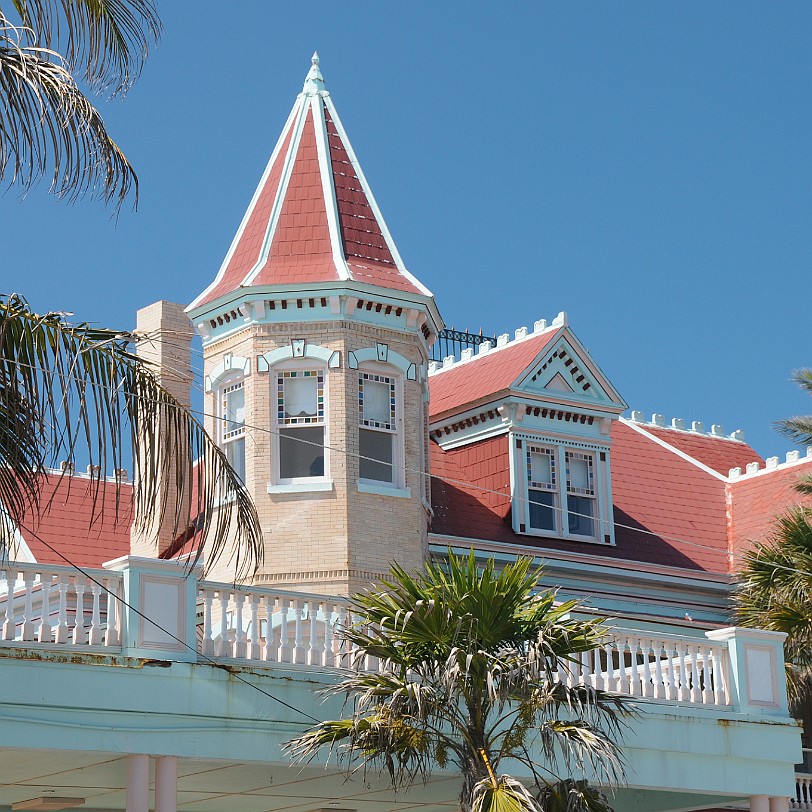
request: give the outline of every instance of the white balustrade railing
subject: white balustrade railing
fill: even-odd
[[[122,575],[106,570],[87,570],[87,575],[68,567],[0,561],[0,645],[13,646],[26,643],[54,644],[60,647],[102,647],[121,650],[121,609],[120,600],[123,596]]]
[[[198,632],[199,651],[207,657],[327,667],[346,667],[350,665],[349,653],[337,634],[337,629],[345,627],[350,621],[348,603],[341,598],[206,582],[201,582],[198,591],[198,608],[202,610],[202,628]]]
[[[807,810],[812,810],[812,775],[808,774],[796,774],[796,797],[790,800],[790,805],[792,809]]]
[[[730,704],[728,647],[696,638],[686,638],[674,635],[651,636],[629,631],[615,630],[599,648],[583,653],[572,662],[562,662],[559,667],[559,679],[570,686],[581,684],[595,688],[643,698],[706,705],[725,706]]]
[[[202,627],[199,631],[199,651],[208,657],[311,666],[346,667],[356,663],[357,654],[342,644],[338,631],[352,621],[346,599],[277,590],[199,582],[198,605],[202,610]],[[728,647],[698,638],[685,638],[674,635],[648,636],[640,633],[615,630],[606,640],[604,645],[559,665],[558,679],[568,685],[584,684],[595,688],[649,699],[706,705],[724,706],[729,704]],[[359,663],[366,671],[379,668],[377,660],[368,657]]]

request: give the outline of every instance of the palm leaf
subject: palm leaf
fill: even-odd
[[[125,442],[130,441],[138,466],[134,495],[135,528],[145,531],[167,517],[175,535],[197,538],[215,560],[233,540],[236,545],[236,569],[241,575],[254,570],[262,556],[262,535],[258,516],[246,489],[201,424],[159,382],[147,365],[127,348],[129,336],[85,324],[71,325],[59,314],[36,315],[19,296],[0,297],[0,435],[0,500],[13,523],[19,524],[28,510],[35,514],[49,506],[41,504],[41,474],[59,459],[71,463],[84,456],[104,473],[124,466]],[[97,499],[102,478],[90,480],[94,493],[94,515],[103,503]],[[161,485],[173,481],[176,491],[196,498],[169,498],[169,489]],[[0,547],[7,547],[10,540],[7,531],[0,538]]]
[[[57,53],[26,41],[32,37],[10,25],[0,13],[0,179],[28,190],[41,178],[50,176],[50,189],[56,196],[73,202],[86,195],[120,206],[132,191],[137,202],[137,178],[127,159],[108,133],[100,114],[80,91],[71,74]]]
[[[125,92],[139,76],[151,44],[158,42],[162,27],[153,2],[149,0],[12,0],[23,25],[35,34],[37,46],[62,53],[68,70],[72,73],[79,73],[92,89],[107,91],[115,95]]]

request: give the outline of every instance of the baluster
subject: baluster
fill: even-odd
[[[15,611],[14,606],[15,602],[16,570],[6,569],[4,573],[7,592],[6,595],[6,609],[5,618],[3,626],[3,639],[9,641],[15,640],[16,636],[16,632]]]
[[[713,700],[713,696],[711,688],[711,679],[709,657],[708,650],[705,646],[701,645],[697,647],[699,652],[701,698],[702,704],[712,704]]]
[[[304,647],[303,628],[303,620],[304,608],[302,599],[293,599],[294,611],[294,636],[293,663],[301,664],[305,662],[306,654]]]
[[[101,587],[94,582],[91,587],[92,599],[91,623],[88,641],[90,645],[100,645],[103,641],[103,631],[101,623],[100,610],[100,603]]]
[[[336,666],[345,668],[349,666],[351,655],[347,641],[341,637],[335,635],[333,644],[338,646],[336,654],[337,654]],[[348,622],[348,610],[346,605],[342,604],[339,609],[337,623],[339,631],[347,630]]]
[[[220,610],[220,632],[219,639],[216,643],[215,650],[216,655],[222,657],[231,656],[229,640],[228,615],[229,591],[221,589],[218,593]]]
[[[52,631],[50,620],[51,611],[50,608],[50,603],[52,576],[47,574],[41,573],[40,579],[42,600],[42,606],[40,622],[37,634],[37,640],[41,643],[51,643]]]
[[[249,625],[250,633],[247,657],[252,660],[260,660],[261,652],[260,642],[261,634],[259,618],[259,610],[260,596],[256,593],[251,592],[248,597],[249,601],[250,621]]]
[[[59,599],[57,625],[54,638],[54,642],[60,644],[64,644],[68,642],[69,638],[69,629],[67,619],[68,611],[67,606],[68,600],[69,576],[64,573],[58,576],[57,586]]]
[[[674,676],[674,658],[675,650],[674,641],[664,640],[664,659],[662,664],[664,688],[664,695],[666,700],[671,700],[675,699],[675,686],[673,682]]]
[[[585,651],[575,658],[575,675],[575,684],[580,685],[588,685],[591,683],[592,671],[590,667],[590,663],[591,651]]]
[[[244,659],[246,655],[246,636],[244,628],[243,616],[243,612],[245,600],[245,594],[240,591],[235,591],[234,596],[234,615],[235,637],[233,652],[233,657],[240,659]]]
[[[689,697],[689,685],[688,664],[686,660],[687,644],[680,640],[677,644],[678,657],[677,661],[678,675],[678,701],[683,702],[688,701]]]
[[[333,620],[334,606],[331,604],[324,604],[324,639],[323,643],[324,659],[324,665],[328,667],[335,667],[336,663],[336,653],[334,649]]]
[[[74,645],[83,645],[87,643],[87,631],[85,623],[84,604],[84,594],[86,586],[84,581],[80,580],[79,576],[74,577],[74,589],[76,601],[74,617],[73,642]]]
[[[619,638],[618,643],[619,665],[619,692],[626,694],[633,694],[633,689],[630,684],[630,676],[632,668],[631,661],[632,663],[631,645],[628,637],[624,636]],[[630,666],[626,668],[626,651],[628,647]]]
[[[116,647],[120,646],[119,621],[119,599],[121,583],[117,578],[107,578],[104,582],[107,588],[106,605],[106,622],[105,645],[111,647]]]
[[[290,599],[286,598],[279,598],[281,619],[280,630],[280,641],[278,658],[278,662],[287,664],[291,662],[291,652],[289,643],[288,612],[290,605]]]
[[[607,640],[604,644],[603,649],[606,659],[606,669],[602,673],[603,682],[602,683],[602,689],[608,691],[612,690],[612,684],[614,673],[613,669],[612,644],[610,640]]]
[[[201,642],[201,653],[206,656],[212,656],[214,653],[214,644],[212,626],[212,611],[213,595],[211,589],[201,589],[199,593],[203,598],[203,638]]]
[[[697,646],[693,644],[688,644],[687,648],[689,675],[689,700],[692,702],[698,702],[700,697],[699,688],[699,680],[697,660]]]
[[[653,697],[660,700],[664,695],[664,689],[662,667],[661,657],[662,653],[662,643],[658,640],[651,640],[654,659],[653,688]]]
[[[318,614],[323,605],[311,599],[308,603],[309,627],[309,642],[307,654],[307,664],[319,666],[323,664],[322,651],[318,648],[317,639],[317,628]]]
[[[33,607],[32,603],[33,593],[33,587],[36,574],[34,570],[27,569],[22,571],[24,590],[24,601],[23,622],[21,630],[21,641],[35,641],[36,631],[33,615]]]
[[[269,595],[264,595],[263,601],[265,612],[265,640],[262,652],[262,659],[265,661],[272,661],[276,660],[278,652],[278,643],[276,640],[276,634],[273,622],[274,606],[275,598]]]
[[[647,698],[652,696],[653,692],[651,661],[651,640],[641,638],[641,649],[643,658],[642,665],[642,674],[641,678],[642,696]]]

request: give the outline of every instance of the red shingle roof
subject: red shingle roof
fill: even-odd
[[[19,531],[38,563],[63,565],[69,563],[85,567],[99,567],[105,562],[129,553],[131,513],[130,509],[131,485],[122,483],[117,517],[116,506],[115,484],[110,482],[98,483],[98,493],[94,494],[97,484],[85,477],[61,477],[57,474],[49,474],[44,477],[41,499],[42,511],[40,515],[26,514]]]
[[[447,370],[438,371],[430,377],[430,415],[434,418],[469,404],[473,405],[488,399],[492,400],[497,394],[506,390],[536,358],[559,334],[560,329],[551,328],[541,333],[533,334],[525,339],[511,342],[501,348],[494,349],[482,356],[476,356],[469,361],[455,364]]]
[[[403,266],[348,142],[315,63],[297,100],[271,161],[215,282],[192,303],[195,308],[246,287],[354,280],[380,288],[421,295],[431,295]]]
[[[747,443],[731,439],[698,434],[693,432],[663,428],[646,424],[641,426],[648,433],[664,441],[726,477],[731,468],[741,467],[744,471],[747,464],[758,461],[762,466],[764,461]]]
[[[795,465],[785,465],[731,481],[728,486],[730,497],[731,550],[737,554],[751,545],[753,541],[766,542],[772,531],[775,517],[786,511],[790,506],[798,504],[809,504],[809,498],[798,493],[794,487],[800,476],[812,474],[812,459],[807,458]],[[734,568],[738,568],[741,563],[738,559],[734,561]]]

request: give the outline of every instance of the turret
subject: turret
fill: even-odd
[[[262,518],[266,539],[265,565],[254,580],[310,591],[348,593],[369,585],[396,561],[409,568],[419,567],[426,554],[430,491],[428,475],[427,370],[429,348],[443,326],[431,292],[405,268],[327,91],[315,53],[310,70],[216,279],[187,309],[204,342],[206,405],[212,431],[243,475]],[[218,564],[213,577],[229,577],[224,564]]]

